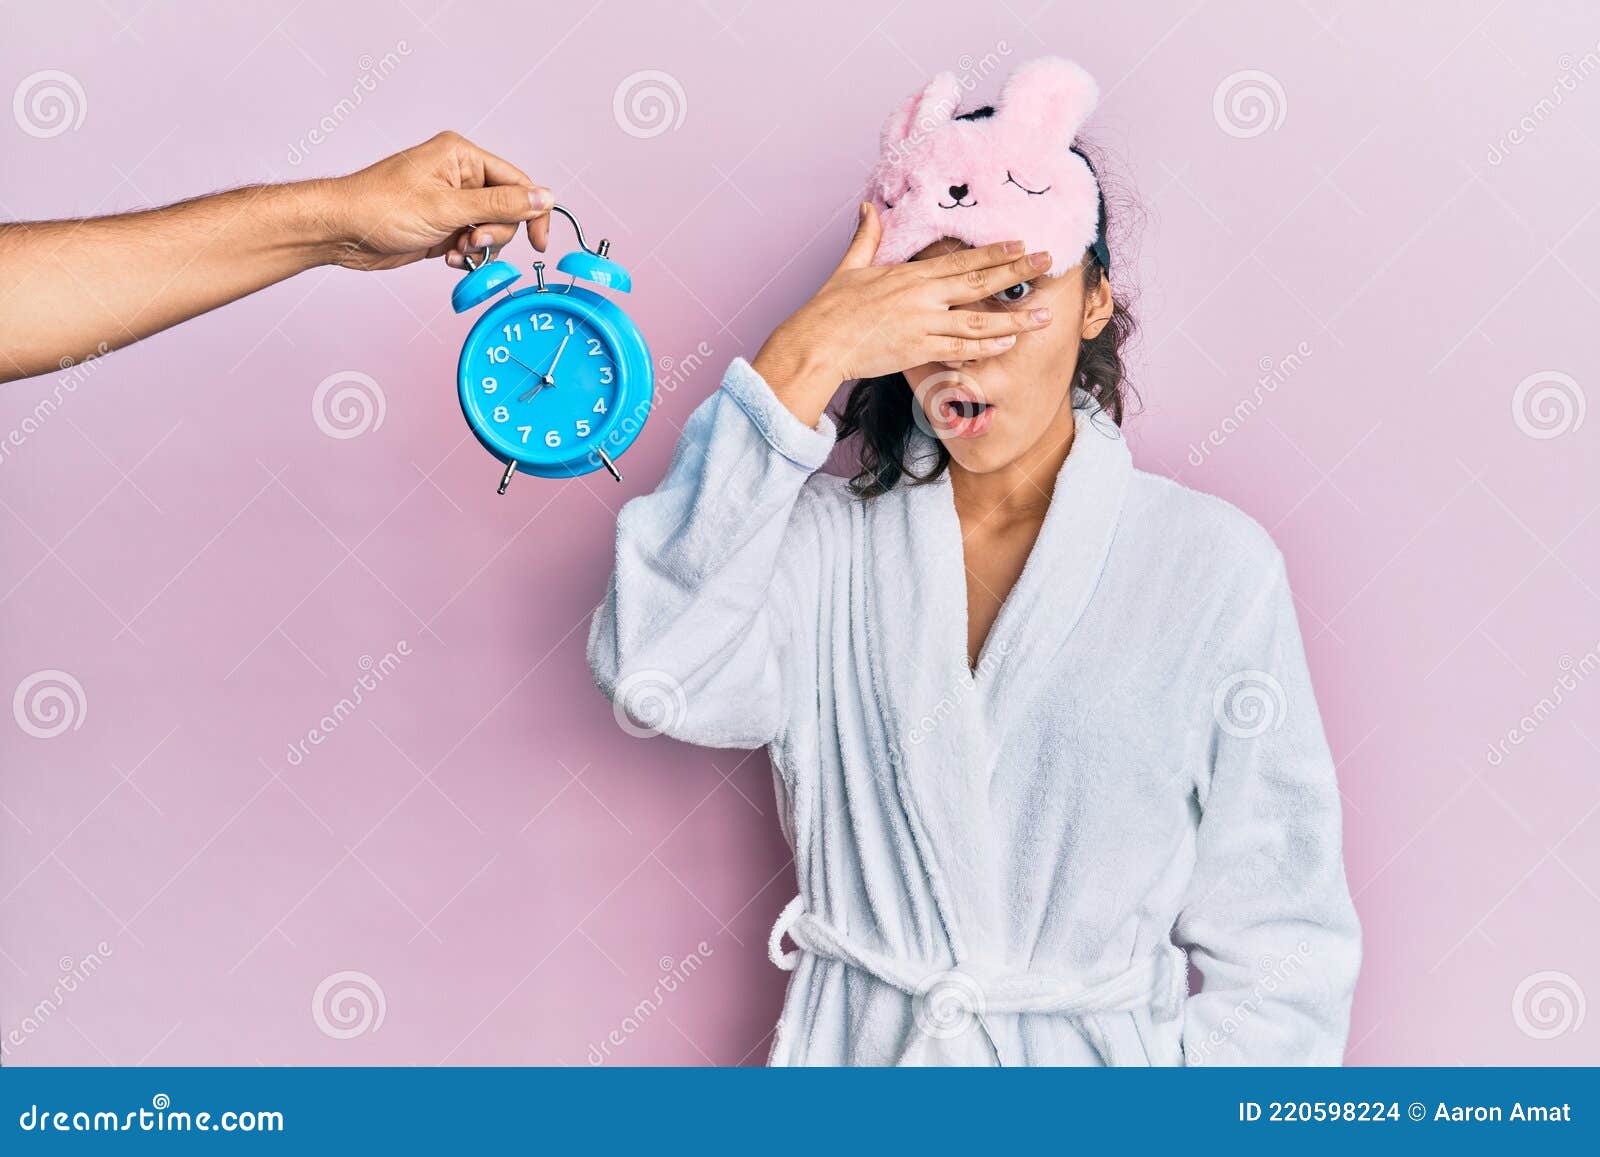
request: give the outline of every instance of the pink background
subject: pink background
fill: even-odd
[[[624,464],[627,482],[519,480],[505,499],[455,406],[453,363],[468,322],[447,309],[454,274],[435,264],[378,276],[320,269],[103,361],[0,461],[0,699],[39,671],[65,671],[83,688],[68,729],[52,739],[0,727],[0,1013],[9,1063],[754,1063],[763,1060],[785,979],[764,961],[764,931],[793,890],[764,757],[630,738],[592,688],[582,656],[587,617],[605,582],[616,508],[660,478],[679,427],[734,354],[750,353],[836,259],[883,111],[939,68],[981,74],[985,96],[1014,62],[1051,51],[1075,56],[1099,76],[1106,98],[1091,128],[1148,211],[1136,262],[1144,336],[1134,361],[1146,408],[1130,425],[1142,466],[1228,498],[1268,526],[1286,553],[1347,808],[1347,864],[1368,944],[1348,1054],[1353,1064],[1600,1062],[1600,1025],[1581,1023],[1585,992],[1600,995],[1600,677],[1600,477],[1595,320],[1600,302],[1600,20],[1586,4],[1047,4],[758,5],[490,4],[152,5],[112,1],[94,6],[10,5],[0,46],[0,98],[48,68],[80,85],[82,123],[42,138],[0,112],[0,216],[23,219],[128,210],[241,183],[341,173],[451,126],[514,159],[556,189],[636,275],[632,307],[657,356],[690,366]],[[345,370],[369,375],[384,395],[383,421],[355,437],[328,437],[312,415],[318,383]],[[670,74],[679,121],[629,134],[612,107],[619,83],[645,69]],[[287,749],[403,639],[411,654],[297,767]],[[0,389],[0,433],[18,430],[61,380],[52,376]],[[341,1030],[313,994],[349,982],[384,1009]],[[347,116],[333,110],[387,53],[398,62]],[[1299,361],[1253,408],[1258,377],[1294,354]],[[325,116],[335,128],[296,165],[290,153]],[[1192,452],[1248,398],[1247,413],[1208,453]],[[62,995],[57,980],[93,953],[101,966]],[[1228,93],[1254,86],[1267,107],[1229,109]]]

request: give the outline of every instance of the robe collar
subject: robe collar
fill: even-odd
[[[867,638],[874,686],[897,785],[929,873],[957,962],[981,962],[985,947],[1004,944],[1004,892],[988,801],[1007,730],[1028,718],[1030,704],[1062,674],[1052,668],[1092,598],[1115,534],[1133,467],[1121,429],[1081,390],[1074,397],[1075,441],[1055,481],[1049,509],[1023,571],[1002,606],[973,669],[967,662],[967,606],[962,538],[948,471],[934,482],[902,486],[868,503]],[[923,473],[936,448],[921,434],[908,451],[908,465]]]

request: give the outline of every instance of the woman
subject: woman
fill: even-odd
[[[834,275],[691,416],[664,484],[621,512],[614,579],[590,633],[590,661],[601,689],[637,716],[668,701],[659,729],[695,744],[770,748],[783,827],[794,851],[800,893],[774,926],[770,955],[793,974],[770,1056],[771,1064],[1339,1064],[1360,946],[1341,861],[1339,796],[1312,693],[1281,556],[1257,524],[1226,504],[1133,468],[1122,434],[1120,343],[1131,322],[1112,294],[1102,196],[1073,138],[1097,99],[1093,81],[1071,62],[1043,59],[1016,70],[996,107],[960,114],[957,79],[943,75],[890,116],[856,235]],[[841,432],[861,435],[861,469],[851,481],[817,473]],[[841,381],[854,380],[841,428],[823,410]],[[1189,995],[1185,949],[1204,986]]]

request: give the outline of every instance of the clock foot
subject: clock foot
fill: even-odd
[[[596,450],[598,456],[605,467],[614,479],[618,482],[622,482],[622,476],[612,459],[602,450]]]
[[[505,494],[510,483],[516,472],[516,463],[513,461],[508,464],[501,478],[498,488],[497,493],[501,495]]]

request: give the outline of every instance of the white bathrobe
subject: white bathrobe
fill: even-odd
[[[1134,469],[1119,429],[1086,401],[1037,542],[973,669],[968,663],[962,540],[948,477],[864,501],[850,496],[841,479],[817,473],[836,441],[830,419],[806,429],[744,360],[734,361],[718,391],[692,414],[662,486],[622,509],[613,581],[590,630],[589,659],[599,686],[640,723],[697,745],[770,749],[784,833],[794,851],[798,894],[774,926],[770,955],[792,973],[770,1064],[1338,1064],[1361,950],[1342,865],[1340,799],[1313,695],[1282,558],[1262,528],[1226,503]],[[1198,971],[1199,991],[1189,994],[1186,962]]]

